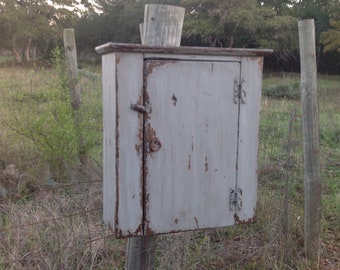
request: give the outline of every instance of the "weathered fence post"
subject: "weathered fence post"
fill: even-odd
[[[185,9],[177,6],[159,5],[145,5],[144,23],[140,25],[141,36],[142,44],[153,46],[180,46],[180,42],[181,38]],[[127,246],[126,264],[125,267],[126,270],[154,269],[155,261],[155,254],[157,246],[157,236],[149,236],[147,237],[135,237],[129,238]]]
[[[67,28],[69,29],[64,29],[63,34],[66,65],[67,70],[69,73],[70,79],[69,84],[70,88],[70,92],[72,100],[72,105],[74,110],[78,110],[80,107],[81,102],[81,98],[80,87],[77,85],[78,81],[78,74],[77,55],[75,39],[74,30],[73,28]]]
[[[71,99],[71,103],[74,113],[76,128],[78,133],[79,141],[79,159],[82,165],[85,163],[85,156],[83,152],[84,140],[83,135],[81,132],[80,127],[82,119],[80,112],[81,100],[81,91],[80,87],[78,83],[78,70],[77,55],[75,37],[73,28],[68,28],[63,31],[64,46],[66,65],[69,77],[68,86],[69,84]]]
[[[144,19],[143,28],[141,35],[142,44],[153,46],[180,46],[181,37],[184,17],[185,9],[181,7],[176,6],[160,5],[145,5]]]
[[[320,165],[320,153],[319,136],[318,117],[317,94],[317,74],[316,63],[315,40],[315,29],[314,20],[307,20],[299,21],[298,25],[299,33],[300,56],[301,66],[301,92],[302,114],[303,125],[304,147],[304,167],[305,175],[304,179],[305,185],[305,212],[304,223],[305,233],[304,241],[306,257],[314,261],[318,259],[320,251],[320,231],[321,209],[321,188]]]

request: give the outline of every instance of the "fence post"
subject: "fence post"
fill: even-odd
[[[321,188],[320,165],[320,151],[319,136],[318,117],[317,94],[317,75],[315,45],[315,30],[314,19],[298,21],[300,51],[301,71],[301,93],[302,113],[304,145],[304,181],[305,191],[304,230],[304,242],[306,257],[311,260],[318,261],[320,250],[320,231],[321,209]]]
[[[145,5],[144,19],[144,23],[140,25],[140,28],[142,44],[153,46],[180,46],[183,22],[185,13],[185,9],[181,7],[175,6],[151,4],[153,5]],[[157,246],[157,237],[156,236],[134,237],[128,239],[125,270],[138,270],[143,269],[147,270],[155,268],[155,254]]]
[[[181,37],[184,17],[185,9],[181,7],[175,6],[152,4],[148,4],[150,5],[145,5],[144,18],[144,22],[142,26],[141,36],[142,44],[153,46],[180,46]]]
[[[69,73],[70,79],[69,83],[71,96],[72,100],[72,105],[73,109],[77,110],[80,108],[81,98],[80,89],[78,85],[77,87],[78,78],[78,74],[77,55],[75,39],[74,33],[74,29],[72,28],[68,28],[63,30],[64,45],[66,65],[67,70]]]
[[[81,121],[82,123],[82,118],[80,113],[81,99],[81,90],[78,84],[78,70],[77,55],[75,37],[73,28],[68,28],[63,31],[64,48],[66,64],[66,68],[68,72],[69,78],[68,85],[70,89],[71,103],[74,113],[76,128],[78,133],[79,141],[79,158],[80,162],[84,165],[85,161],[85,154],[83,153],[84,143],[84,139],[80,129]]]

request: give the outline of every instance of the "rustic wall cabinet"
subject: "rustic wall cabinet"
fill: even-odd
[[[262,76],[263,56],[272,52],[267,50],[182,47],[154,47],[139,45],[109,43],[95,48],[102,55],[103,77],[104,137],[104,220],[113,227],[118,237],[149,235],[181,231],[225,226],[254,221],[257,192],[257,158],[259,118]]]

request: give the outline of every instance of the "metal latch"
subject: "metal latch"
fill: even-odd
[[[246,92],[244,88],[243,89],[243,85],[245,81],[243,78],[240,82],[236,79],[234,81],[233,98],[234,104],[238,104],[240,101],[240,104],[245,104],[246,102],[245,100],[246,96]]]
[[[151,112],[150,106],[147,105],[145,106],[137,104],[130,104],[130,109],[134,110],[141,113],[148,114]]]
[[[232,211],[236,210],[239,211],[242,209],[242,189],[238,187],[237,186],[236,190],[232,188],[230,188],[229,199],[229,209]]]

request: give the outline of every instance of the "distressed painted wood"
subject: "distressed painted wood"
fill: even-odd
[[[143,102],[142,98],[143,76],[143,58],[141,54],[123,54],[118,53],[108,55],[103,57],[103,83],[104,99],[103,103],[104,109],[104,219],[115,228],[117,236],[142,235],[142,176],[141,172],[143,152],[142,147],[142,129],[143,121],[142,116],[130,109],[130,104],[138,102]]]
[[[182,28],[184,17],[185,9],[180,7],[161,5],[145,5],[144,23],[140,25],[141,39],[142,44],[165,46],[179,46],[180,44]],[[136,269],[155,269],[155,256],[157,243],[157,239],[155,236],[149,237],[145,237],[130,237],[127,244],[127,257],[125,269],[129,270]],[[140,174],[143,175],[142,184],[143,189],[142,193],[143,201],[143,215],[142,228],[144,232],[145,207],[144,180],[145,170]],[[136,108],[141,105],[144,105],[145,101],[143,101],[143,104],[138,104],[132,105]],[[144,155],[143,160],[142,166],[144,166]],[[144,150],[144,145],[142,145],[142,146]]]
[[[103,174],[103,220],[113,228],[115,228],[115,221],[117,197],[116,173],[116,130],[116,99],[117,101],[116,92],[116,54],[112,53],[102,57],[102,75],[103,97]]]
[[[145,137],[147,150],[152,139],[157,138],[161,144],[161,149],[156,152],[149,151],[146,160],[146,168],[147,172],[145,181],[146,203],[145,234],[150,234],[224,226],[234,224],[234,211],[229,209],[229,192],[236,184],[236,166],[238,107],[233,101],[234,80],[239,81],[240,71],[240,62],[169,61],[165,60],[148,60],[145,68],[147,72],[146,89],[152,112],[147,119],[146,124]]]
[[[185,55],[189,55],[226,56],[264,56],[269,55],[274,51],[271,49],[261,49],[227,48],[201,47],[195,47],[183,46],[179,47],[171,46],[153,46],[137,44],[131,44],[113,43],[111,42],[95,47],[96,52],[102,55],[107,53],[116,52],[128,52],[143,53],[145,54],[150,53],[155,54],[157,53],[162,54]]]
[[[239,199],[242,200],[242,209],[236,209],[236,223],[251,222],[255,221],[255,210],[257,195],[257,167],[258,145],[258,135],[260,111],[260,103],[262,88],[262,76],[263,58],[253,57],[243,57],[241,65],[242,66],[241,73],[242,97],[244,100],[245,104],[240,103],[239,127],[238,162],[237,185],[242,191],[242,197]]]
[[[256,56],[252,53],[248,56],[220,55],[178,54],[158,51],[132,52],[119,51],[103,54],[104,125],[104,218],[114,229],[118,237],[137,236],[233,225],[238,223],[254,221],[257,187],[257,160],[258,132],[263,58]],[[243,190],[238,204],[230,204],[231,191]],[[241,99],[235,92],[239,89],[237,85],[241,85]]]

